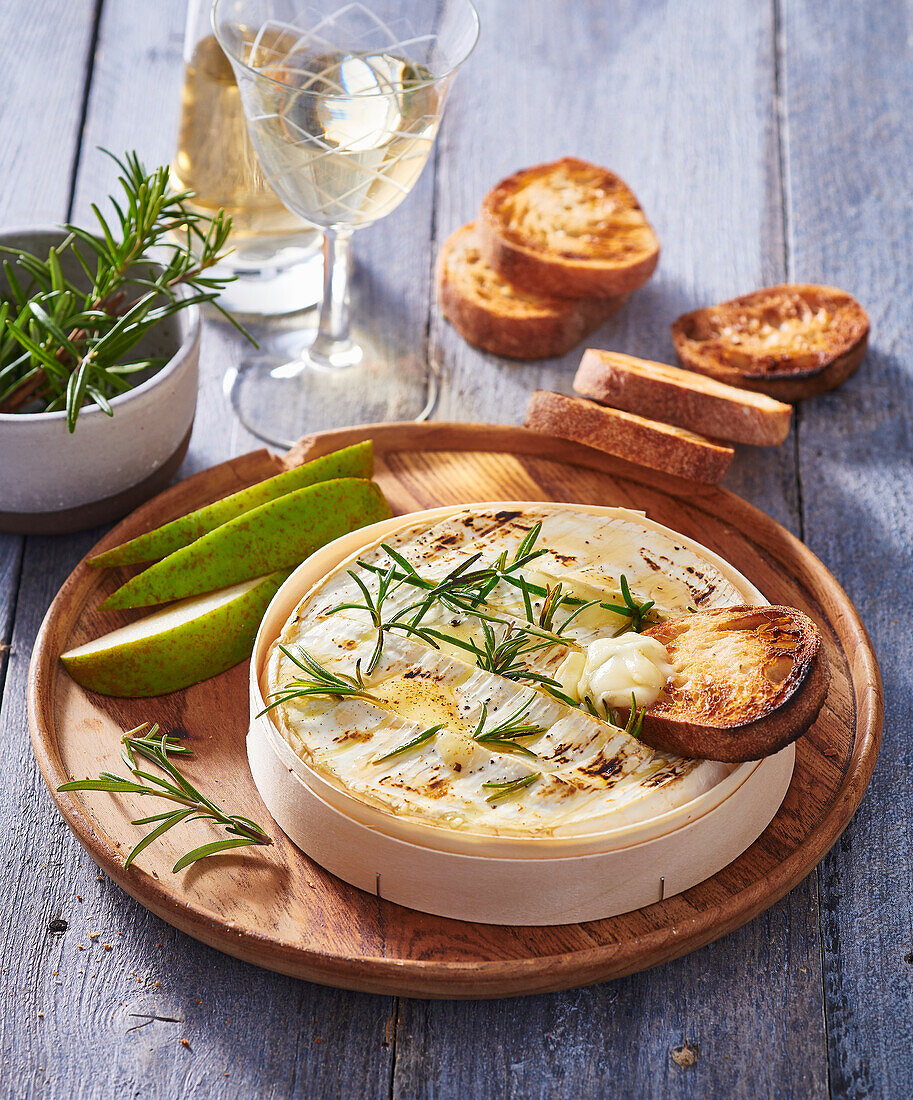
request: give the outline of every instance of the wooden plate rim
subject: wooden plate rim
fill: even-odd
[[[804,586],[821,602],[839,607],[840,615],[830,621],[847,659],[857,715],[854,745],[842,783],[824,815],[793,852],[766,875],[677,926],[674,941],[668,939],[669,923],[628,939],[563,953],[497,960],[390,959],[378,956],[353,956],[285,944],[182,899],[158,879],[136,867],[124,873],[121,853],[82,811],[80,801],[56,789],[67,780],[54,731],[53,715],[40,705],[57,667],[46,643],[53,624],[87,567],[84,558],[70,574],[49,608],[36,638],[29,670],[28,715],[33,750],[51,796],[75,836],[96,862],[120,887],[161,918],[212,947],[271,969],[324,983],[371,992],[438,997],[467,996],[460,983],[471,983],[474,995],[497,996],[553,990],[620,977],[643,968],[639,958],[648,954],[651,967],[692,951],[757,916],[805,878],[837,840],[857,808],[871,777],[879,750],[883,720],[883,692],[877,658],[857,610],[831,573],[801,541],[755,506],[727,490],[667,477],[663,495],[687,496],[689,506],[734,527],[742,516],[754,530],[750,540],[784,565],[793,560]],[[296,463],[370,437],[381,455],[394,440],[399,450],[458,451],[482,450],[533,456],[585,467],[655,487],[653,472],[586,447],[513,426],[438,421],[423,423],[386,423],[333,430],[304,437],[288,454]],[[205,470],[151,499],[112,529],[85,557],[122,542],[125,534],[208,474]],[[255,456],[274,460],[278,472],[282,462],[265,450]]]

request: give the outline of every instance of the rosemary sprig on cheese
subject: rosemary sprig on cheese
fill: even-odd
[[[175,874],[199,860],[218,853],[245,846],[272,844],[272,839],[256,822],[240,815],[228,814],[198,790],[178,769],[168,756],[189,756],[194,754],[173,736],[159,734],[160,726],[144,724],[126,733],[122,739],[122,760],[135,778],[129,779],[104,771],[98,779],[73,780],[58,787],[59,791],[100,791],[154,796],[176,803],[179,808],[132,820],[133,825],[154,826],[136,845],[127,857],[124,866],[126,870],[143,850],[169,830],[186,821],[208,820],[225,830],[229,837],[194,848],[177,861],[172,869]],[[137,763],[138,756],[156,766],[166,777],[151,773]]]
[[[638,633],[642,632],[647,623],[646,618],[649,611],[653,608],[655,601],[651,600],[640,603],[633,598],[625,575],[621,574],[619,582],[624,605],[605,603],[599,605],[606,609],[622,615],[626,615],[629,619],[629,624],[618,630],[615,637],[630,630]]]
[[[504,752],[515,752],[538,760],[537,754],[525,747],[514,742],[516,738],[541,735],[546,732],[547,727],[526,721],[534,696],[524,702],[515,712],[492,727],[486,728],[488,713],[487,704],[483,704],[480,717],[471,736],[474,741],[489,748]]]
[[[492,788],[494,792],[486,798],[487,802],[492,803],[516,793],[528,787],[541,777],[541,773],[535,772],[514,780],[500,781],[489,781],[482,784],[482,788]]]
[[[342,673],[334,673],[324,667],[301,646],[297,647],[297,655],[281,644],[278,648],[298,667],[309,675],[305,677],[295,677],[278,692],[271,693],[271,702],[256,716],[259,717],[284,703],[300,698],[319,696],[340,698],[345,697],[359,697],[372,701],[376,701],[366,688],[362,677],[360,660],[355,662],[355,676]]]
[[[413,738],[389,752],[375,759],[374,763],[379,764],[424,744],[437,734],[440,730],[444,728],[445,723],[439,723],[420,732],[417,736]]]

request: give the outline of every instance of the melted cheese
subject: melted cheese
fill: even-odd
[[[556,677],[566,693],[579,701],[587,697],[608,709],[630,708],[632,695],[638,707],[650,706],[659,696],[674,670],[665,647],[655,639],[631,631],[618,637],[598,638],[583,652],[570,652],[556,673]]]

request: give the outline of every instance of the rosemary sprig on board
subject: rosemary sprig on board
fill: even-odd
[[[128,779],[104,771],[98,779],[75,780],[59,786],[58,791],[100,791],[155,796],[176,803],[179,808],[132,820],[133,825],[154,826],[129,853],[124,865],[126,870],[142,851],[166,832],[185,821],[209,820],[229,833],[229,838],[209,843],[193,849],[178,860],[172,869],[175,874],[203,858],[232,849],[253,845],[269,845],[273,841],[257,823],[243,816],[228,814],[202,793],[183,776],[169,756],[189,756],[193,753],[172,736],[159,735],[159,724],[144,724],[124,734],[121,757],[135,779]],[[137,756],[150,762],[163,772],[165,777],[146,771],[137,761]]]
[[[290,680],[282,689],[269,695],[272,701],[256,716],[262,716],[280,705],[294,699],[317,696],[341,698],[346,697],[359,697],[374,701],[364,684],[360,666],[362,662],[356,661],[354,677],[341,673],[334,673],[327,669],[300,646],[296,647],[297,655],[285,646],[279,645],[280,650],[307,675]]]
[[[171,190],[167,165],[148,172],[136,153],[127,153],[122,160],[110,154],[120,170],[121,199],[111,196],[112,213],[107,216],[93,203],[97,226],[94,232],[68,223],[61,245],[51,248],[44,259],[20,248],[1,247],[12,258],[2,263],[9,292],[0,305],[0,413],[66,410],[68,429],[73,432],[82,406],[93,403],[112,416],[111,400],[163,366],[165,358],[132,354],[137,344],[158,323],[190,305],[209,302],[243,332],[215,299],[233,277],[217,277],[209,270],[224,258],[232,220],[220,210],[212,219],[190,209],[191,192]],[[61,257],[72,256],[82,273],[79,285],[64,274]]]

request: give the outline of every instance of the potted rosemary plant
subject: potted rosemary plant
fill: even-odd
[[[6,475],[0,485],[0,529],[44,532],[73,530],[114,519],[166,485],[186,453],[196,405],[200,330],[199,305],[209,302],[218,310],[217,296],[228,279],[213,277],[210,270],[224,255],[232,221],[220,211],[210,219],[188,208],[189,193],[172,190],[166,166],[148,172],[134,152],[119,160],[119,193],[110,198],[110,213],[92,205],[98,227],[93,231],[72,225],[0,231],[0,467]]]

